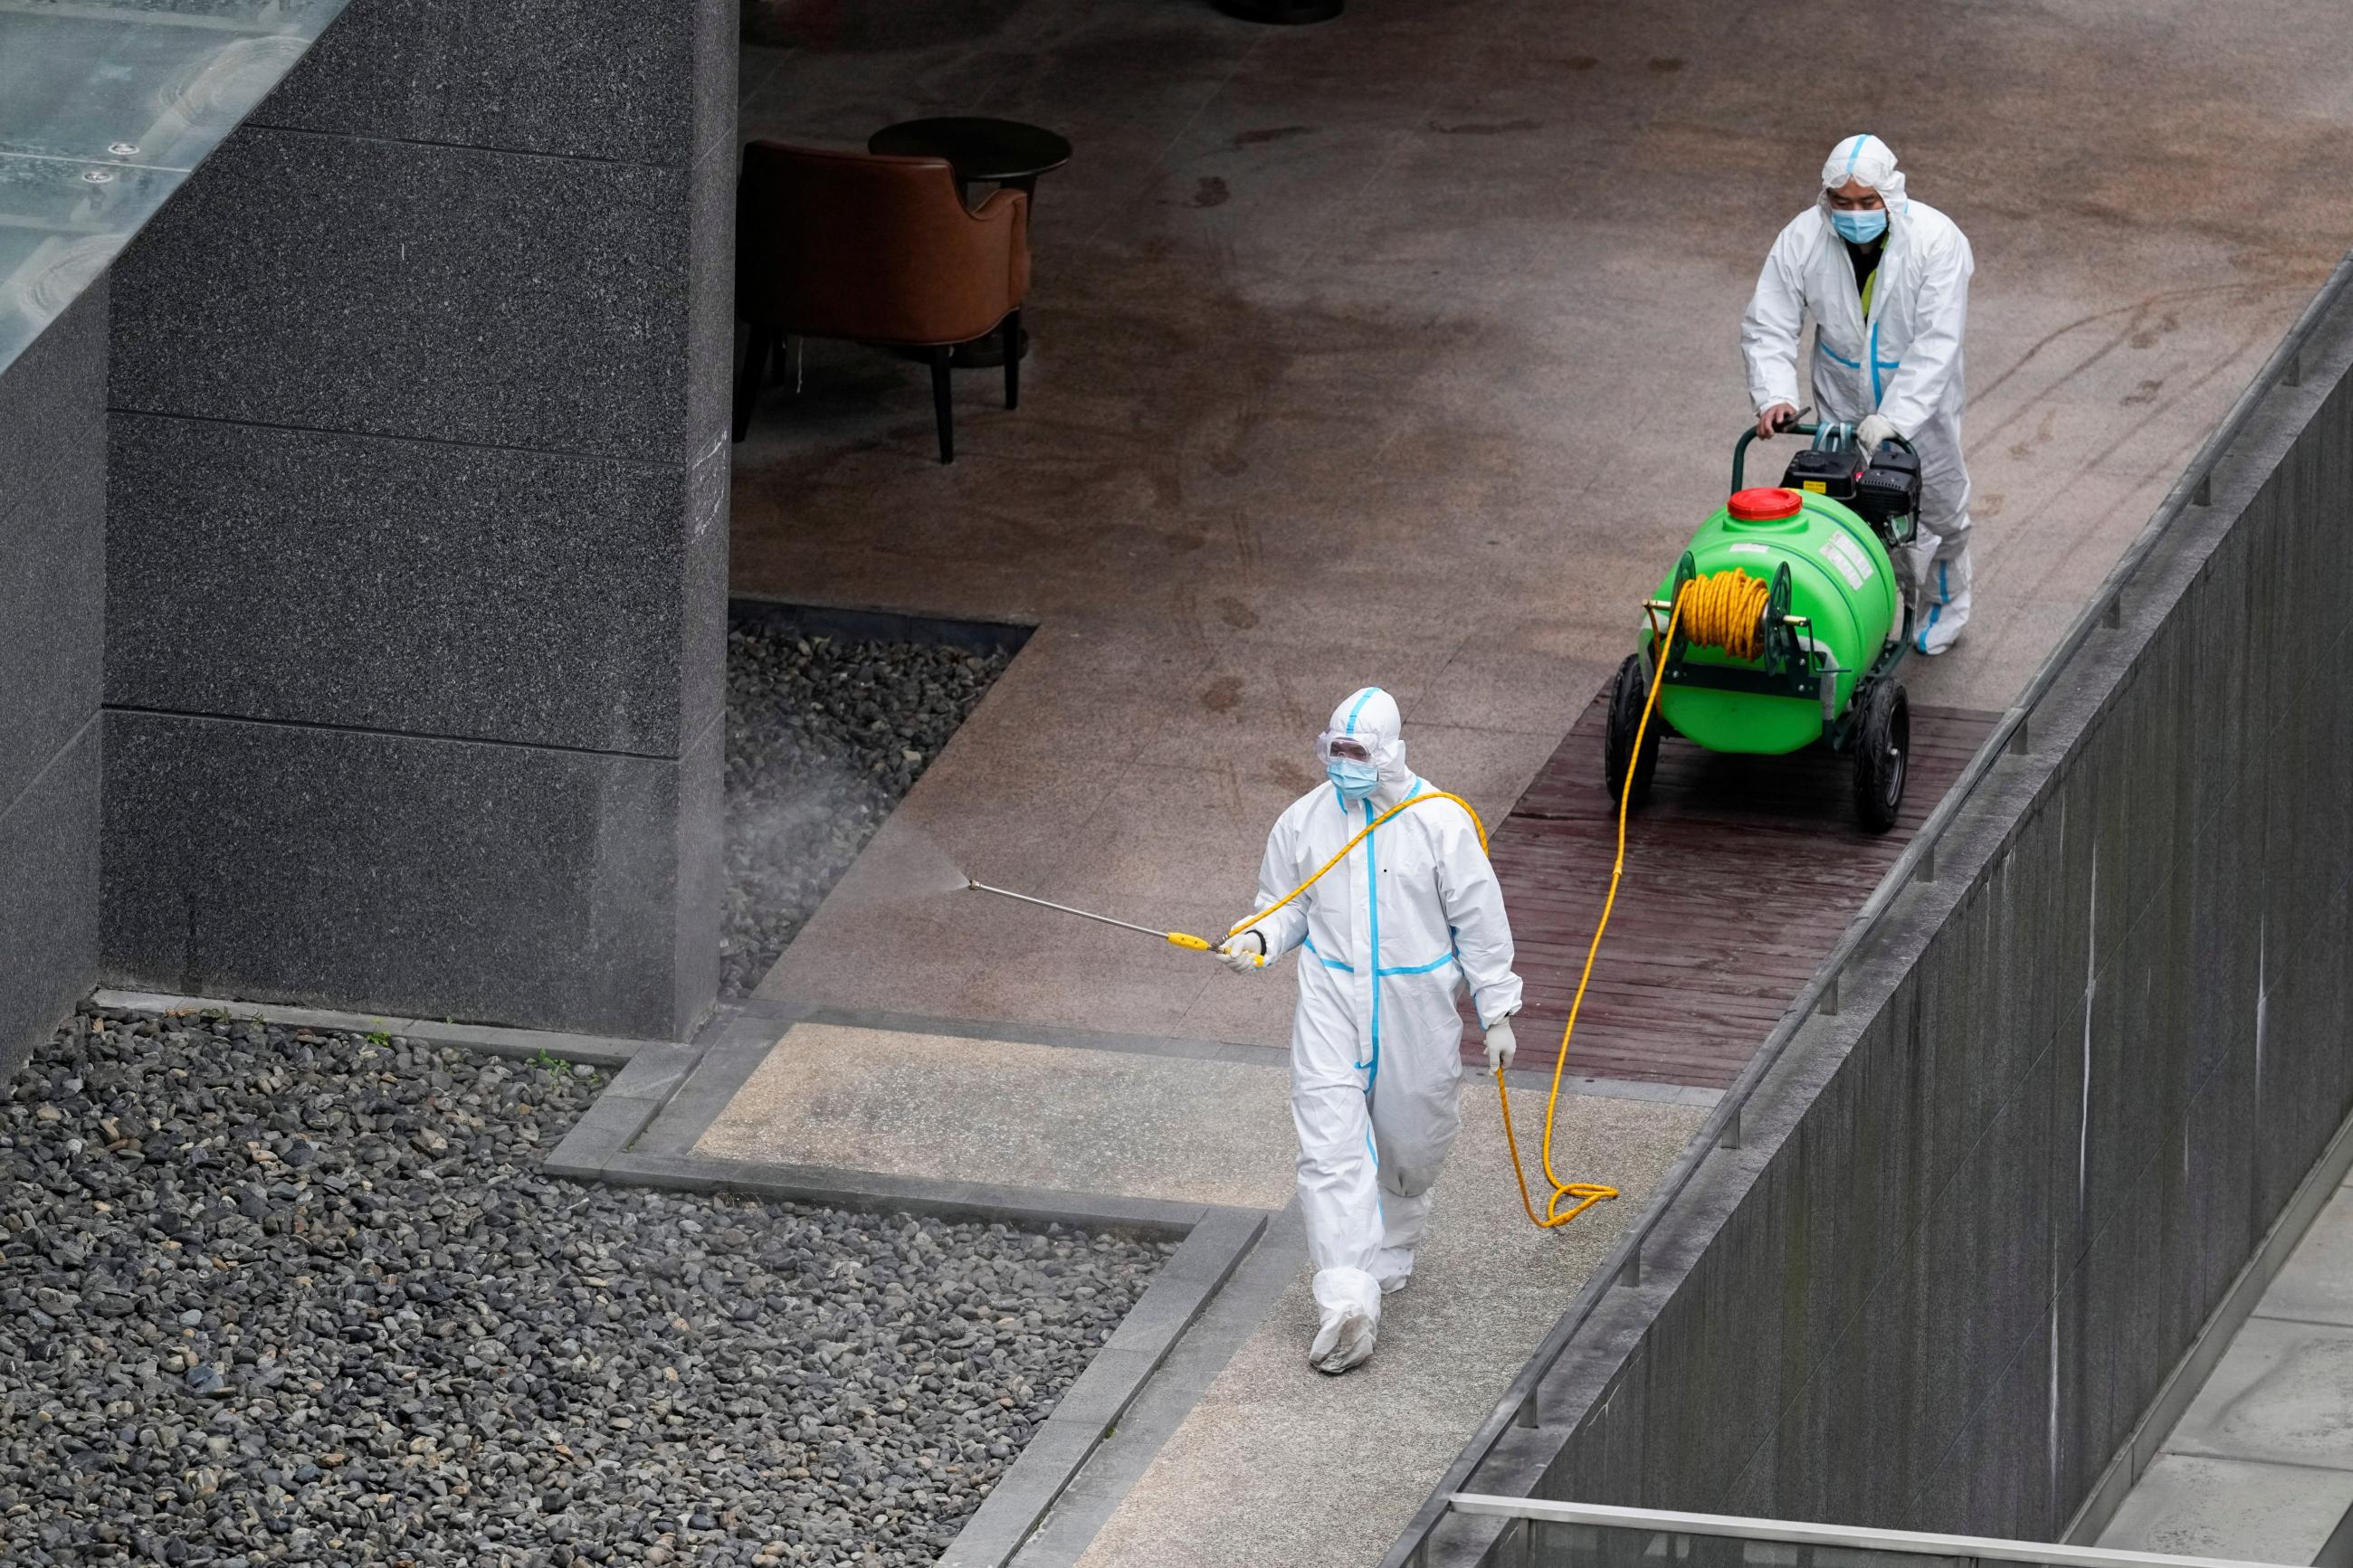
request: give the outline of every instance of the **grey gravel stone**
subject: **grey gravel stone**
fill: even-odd
[[[1050,1226],[1046,1232],[581,1185],[544,1177],[539,1159],[592,1100],[602,1078],[431,1046],[229,1021],[85,1013],[25,1066],[0,1100],[0,1561],[10,1564],[406,1563],[413,1568],[546,1568],[582,1563],[929,1563],[1140,1294],[1167,1248]]]
[[[951,737],[1008,662],[1009,654],[977,654],[941,645],[795,637],[758,626],[738,626],[730,632],[727,655],[726,906],[723,919],[722,991],[732,997],[750,994],[886,816]]]

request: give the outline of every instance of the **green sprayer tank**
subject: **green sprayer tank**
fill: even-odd
[[[1824,497],[1785,489],[1739,490],[1700,528],[1688,549],[1699,577],[1733,568],[1768,582],[1784,562],[1791,573],[1790,613],[1809,619],[1817,656],[1828,654],[1837,664],[1832,715],[1845,712],[1858,679],[1872,668],[1889,641],[1901,608],[1898,585],[1886,551],[1870,526],[1846,506]],[[1826,717],[1821,701],[1670,684],[1659,693],[1660,710],[1678,733],[1717,752],[1776,754],[1797,751],[1822,738]],[[1684,656],[1692,665],[1740,664],[1718,648],[1692,645]],[[1662,584],[1660,599],[1672,598],[1672,576]]]

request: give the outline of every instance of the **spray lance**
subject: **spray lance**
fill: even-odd
[[[967,877],[966,889],[986,892],[1156,938],[1179,948],[1206,952],[1214,951],[1211,942],[1204,938],[1178,931],[1161,931],[982,883]],[[1261,954],[1255,957],[1255,965],[1263,968],[1268,960]]]
[[[1348,853],[1381,826],[1406,810],[1442,801],[1460,806],[1470,817],[1478,833],[1482,853],[1487,844],[1486,831],[1475,810],[1458,795],[1426,789],[1388,808],[1371,821],[1295,889],[1232,927],[1220,941],[1230,940],[1301,897],[1345,859]],[[1218,952],[1217,945],[1208,939],[1176,931],[1161,931],[982,883],[967,876],[966,889],[987,892],[1162,940],[1176,947],[1205,952]],[[1270,960],[1262,953],[1255,956],[1255,967],[1264,968]]]

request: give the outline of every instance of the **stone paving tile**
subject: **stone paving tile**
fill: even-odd
[[[2099,1538],[2101,1546],[2289,1563],[2311,1563],[2353,1508],[2353,1187],[2338,1186],[2271,1283]]]
[[[800,1023],[794,1026],[700,1140],[696,1152],[730,1159],[781,1162],[944,1179],[1267,1208],[1280,1207],[1291,1194],[1293,1148],[1284,1058],[1270,1051],[1263,1066]]]

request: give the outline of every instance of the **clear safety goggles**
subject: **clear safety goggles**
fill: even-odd
[[[1326,765],[1340,762],[1368,763],[1376,762],[1374,751],[1364,737],[1339,731],[1327,730],[1319,736],[1316,742],[1316,755],[1319,762]]]

